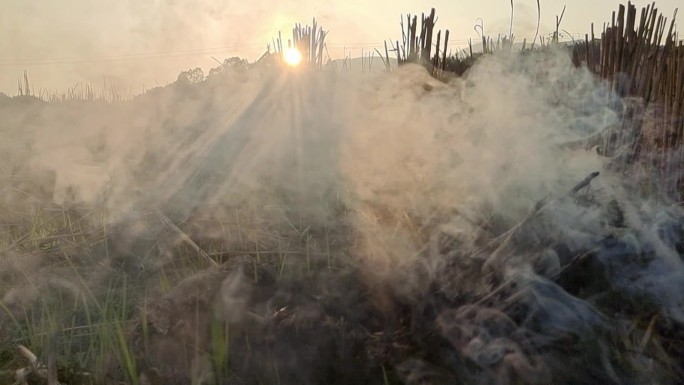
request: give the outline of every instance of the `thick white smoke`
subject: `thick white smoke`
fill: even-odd
[[[684,322],[682,268],[671,223],[682,217],[677,208],[661,220],[656,217],[657,204],[636,194],[601,154],[601,143],[590,141],[621,123],[614,97],[587,70],[574,67],[565,51],[551,51],[530,55],[500,53],[482,58],[464,78],[441,82],[433,79],[422,66],[406,65],[394,71],[370,76],[274,69],[228,70],[196,84],[178,83],[114,105],[96,102],[44,103],[30,100],[0,101],[4,135],[12,135],[14,146],[2,145],[8,156],[2,171],[15,175],[52,173],[55,180],[53,202],[107,206],[107,225],[123,225],[132,239],[139,234],[134,220],[153,210],[169,221],[180,224],[201,209],[230,216],[229,207],[278,208],[299,221],[290,225],[302,234],[341,226],[347,230],[342,247],[369,287],[380,287],[376,307],[390,302],[383,290],[409,299],[428,291],[428,284],[438,282],[445,295],[468,292],[487,297],[495,285],[515,287],[507,303],[526,306],[532,314],[518,327],[551,333],[582,330],[587,324],[602,325],[605,319],[590,304],[563,291],[551,281],[583,262],[581,254],[591,250],[602,270],[605,289],[645,303],[675,322]],[[477,356],[494,345],[520,348],[511,341],[480,341],[482,348],[456,338],[463,354]],[[450,317],[443,316],[438,323],[443,333],[451,333]],[[566,274],[567,286],[589,291]],[[616,239],[622,251],[609,246]],[[636,255],[648,255],[648,260],[637,260]],[[3,194],[6,204],[14,195]],[[246,300],[237,293],[241,308]]]

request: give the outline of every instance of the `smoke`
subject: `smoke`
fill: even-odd
[[[600,371],[607,382],[634,374],[615,363],[603,342],[625,330],[609,321],[643,313],[657,313],[675,325],[684,322],[681,255],[681,210],[640,196],[589,142],[621,122],[616,99],[586,69],[574,67],[566,52],[550,51],[532,55],[501,53],[481,58],[465,78],[439,82],[415,64],[373,76],[347,76],[326,72],[227,69],[198,83],[178,82],[123,103],[77,102],[46,103],[24,98],[0,102],[4,133],[14,141],[2,144],[7,155],[2,172],[13,176],[51,173],[54,186],[50,199],[56,204],[106,207],[105,225],[112,230],[112,252],[136,254],[135,242],[151,235],[159,249],[146,248],[141,264],[155,272],[175,259],[172,248],[183,241],[200,251],[191,234],[173,238],[175,243],[158,246],[170,233],[149,228],[164,226],[182,234],[178,226],[204,214],[217,221],[245,209],[254,215],[250,223],[237,222],[237,231],[255,239],[257,254],[278,246],[278,264],[258,266],[248,258],[229,265],[241,267],[230,274],[225,266],[212,268],[161,296],[151,322],[164,337],[153,346],[161,354],[211,338],[209,334],[193,335],[193,329],[208,330],[214,317],[249,335],[264,335],[250,346],[237,339],[231,349],[253,349],[258,360],[242,362],[257,380],[280,373],[263,368],[274,348],[286,383],[317,383],[330,371],[354,367],[353,347],[341,344],[333,354],[315,340],[340,343],[332,329],[323,328],[337,318],[351,320],[353,333],[392,319],[397,303],[416,308],[414,323],[432,329],[450,354],[400,362],[396,373],[409,384],[423,371],[439,378],[459,377],[505,384],[517,378],[530,383],[543,383],[561,373],[572,381],[590,378],[562,368],[563,354],[557,347],[566,340],[590,353],[572,360],[569,367]],[[332,269],[331,252],[323,258],[309,256],[309,243],[338,234],[337,255],[358,274],[358,281],[342,273],[334,279],[320,272],[303,280],[284,278],[283,235],[265,233],[276,222],[255,217],[277,210],[306,245],[306,271]],[[472,377],[449,367],[451,353],[482,371],[484,377]],[[212,227],[198,225],[197,236],[211,238]],[[7,302],[20,301],[16,290],[4,293]],[[302,340],[287,333],[304,329]],[[367,342],[354,333],[353,346]],[[331,364],[345,353],[351,361]],[[15,196],[6,194],[3,203],[11,204]],[[368,298],[358,294],[359,287],[369,292]],[[198,322],[196,313],[210,318]]]
[[[551,56],[542,62],[519,63],[516,58],[494,57],[483,60],[474,68],[465,81],[458,79],[446,85],[433,80],[419,67],[404,67],[401,75],[391,74],[366,87],[365,92],[353,109],[360,118],[352,130],[346,130],[342,166],[352,188],[351,199],[359,217],[359,233],[369,241],[364,252],[371,259],[381,259],[390,265],[425,257],[421,251],[427,240],[418,238],[428,226],[450,224],[467,239],[486,237],[480,229],[491,224],[493,233],[511,227],[527,215],[539,202],[560,196],[592,171],[603,171],[603,161],[594,153],[586,151],[562,151],[559,145],[601,131],[617,117],[607,107],[595,106],[589,111],[581,111],[584,96],[597,87],[588,73],[573,68],[561,58]],[[373,107],[363,110],[361,104]]]

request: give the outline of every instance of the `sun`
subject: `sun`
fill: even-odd
[[[302,61],[302,55],[301,53],[298,49],[294,48],[287,48],[283,53],[283,59],[286,64],[292,67],[295,67],[299,65]]]

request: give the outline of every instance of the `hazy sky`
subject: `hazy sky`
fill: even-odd
[[[90,83],[98,90],[104,82],[117,87],[123,94],[171,82],[184,69],[201,67],[206,71],[217,65],[212,56],[220,60],[235,55],[254,61],[265,51],[267,43],[281,30],[287,37],[294,23],[310,24],[313,16],[329,31],[328,42],[330,53],[334,58],[343,57],[345,50],[355,56],[381,45],[387,39],[400,39],[399,19],[403,14],[428,12],[432,6],[437,10],[439,29],[450,29],[452,48],[478,36],[473,29],[477,18],[483,18],[487,35],[508,34],[510,19],[510,0],[459,1],[455,0],[380,0],[368,1],[354,0],[326,2],[310,0],[275,1],[259,0],[242,1],[228,0],[62,0],[56,1],[34,0],[3,0],[3,11],[0,15],[0,91],[13,95],[17,92],[17,79],[26,69],[35,89],[63,90],[78,83]],[[541,34],[549,34],[553,29],[556,15],[568,4],[561,28],[573,34],[589,33],[591,22],[597,23],[597,32],[622,1],[614,0],[541,0]],[[536,27],[537,0],[514,0],[515,10],[513,31],[520,42],[525,36],[531,41]],[[655,5],[670,19],[679,0],[658,0]],[[633,1],[641,8],[650,1]]]

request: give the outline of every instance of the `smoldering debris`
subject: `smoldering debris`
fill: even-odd
[[[7,175],[1,202],[6,216],[2,261],[3,331],[20,340],[24,325],[51,325],[30,351],[57,357],[58,377],[62,358],[81,348],[79,373],[96,370],[98,383],[310,384],[329,383],[477,384],[678,383],[684,378],[678,357],[684,351],[682,249],[684,210],[659,194],[644,194],[637,169],[644,165],[625,163],[614,152],[591,149],[624,118],[617,99],[586,70],[575,68],[565,54],[547,51],[532,55],[495,54],[479,60],[467,78],[438,83],[420,66],[405,65],[397,71],[358,78],[319,72],[284,73],[271,69],[226,70],[193,84],[175,84],[124,103],[35,103],[11,99],[0,106],[14,145],[2,144],[8,160],[0,166]]]

